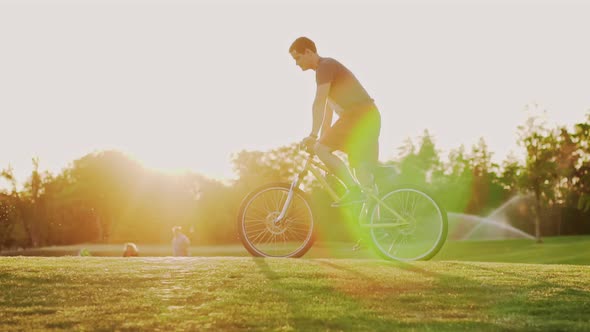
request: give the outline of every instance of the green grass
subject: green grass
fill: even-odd
[[[590,265],[590,236],[565,236],[563,237],[548,237],[543,239],[543,243],[537,243],[533,240],[523,239],[495,241],[465,241],[449,242],[434,259],[439,260],[452,260],[494,262],[521,263],[550,264],[565,264]]]
[[[0,330],[98,330],[109,331],[162,330],[200,330],[357,331],[454,331],[463,330],[486,331],[588,331],[590,324],[590,267],[578,265],[556,265],[489,263],[446,261],[404,264],[372,259],[257,259],[246,257],[136,258],[74,257],[49,258],[35,257],[0,257]]]
[[[588,331],[590,324],[590,266],[590,241],[590,236],[545,238],[542,245],[530,240],[472,241],[448,242],[433,261],[408,264],[387,262],[379,259],[368,249],[352,252],[350,243],[317,243],[303,259],[253,259],[241,245],[217,246],[193,246],[191,258],[170,258],[170,245],[140,245],[141,258],[73,257],[50,258],[30,257],[0,257],[0,330],[212,330],[273,330],[324,331],[359,330],[504,331]],[[95,256],[121,256],[123,245],[85,245],[40,248],[2,254],[49,256],[76,255],[81,248],[87,248]]]
[[[434,260],[448,260],[522,263],[590,265],[590,236],[544,237],[544,243],[538,245],[534,240],[523,239],[494,241],[448,241]],[[84,245],[49,247],[12,252],[4,252],[5,255],[55,256],[76,255],[81,248],[86,248],[95,256],[120,256],[123,251],[123,245],[107,245],[85,244]],[[378,258],[371,250],[367,249],[356,252],[351,251],[353,243],[324,243],[320,242],[315,244],[304,258]],[[240,244],[223,246],[195,246],[191,248],[191,256],[217,257],[218,256],[249,257],[248,253]],[[140,256],[171,256],[171,245],[147,245],[139,244]]]

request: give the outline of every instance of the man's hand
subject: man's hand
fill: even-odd
[[[313,151],[315,145],[317,141],[317,138],[314,136],[310,136],[312,135],[305,137],[300,144],[305,147],[308,151]]]

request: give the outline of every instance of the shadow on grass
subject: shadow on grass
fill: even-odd
[[[0,302],[0,308],[8,309],[9,308],[23,308],[39,306],[51,307],[56,305],[56,301],[53,297],[41,296],[39,289],[41,287],[49,286],[50,287],[56,283],[61,283],[65,281],[65,278],[57,278],[40,275],[34,275],[30,274],[24,275],[19,275],[18,273],[0,272],[0,292],[3,296]],[[29,289],[29,292],[22,292],[21,289]]]
[[[546,321],[552,326],[558,324],[555,330],[563,329],[564,324],[573,325],[572,329],[590,326],[590,285],[586,283],[577,285],[573,287],[548,281],[551,278],[559,278],[565,283],[569,274],[561,272],[557,275],[549,269],[546,271],[545,278],[533,277],[524,273],[494,269],[482,266],[476,266],[480,270],[485,271],[496,278],[505,280],[509,277],[515,280],[515,284],[520,285],[521,293],[509,296],[495,306],[494,311],[501,315],[522,315],[524,320],[533,321],[542,320]],[[451,264],[464,268],[475,268],[464,263],[452,262]],[[590,272],[587,270],[585,279],[590,278]],[[586,268],[575,267],[581,271]]]
[[[22,328],[22,320],[33,320],[40,316],[45,317],[51,317],[57,313],[60,308],[57,297],[53,296],[47,296],[46,289],[53,287],[56,283],[60,284],[64,282],[65,278],[48,277],[41,274],[35,275],[30,271],[16,271],[12,272],[0,272],[0,326],[6,327],[13,326]],[[70,325],[54,326],[45,325],[46,328],[70,328],[77,324],[77,322],[63,322]],[[21,291],[24,289],[28,291]]]
[[[326,329],[389,331],[403,329],[413,330],[418,329],[433,329],[439,331],[453,331],[469,329],[492,331],[512,330],[509,326],[488,322],[484,318],[470,313],[474,304],[480,303],[478,294],[465,294],[463,287],[478,288],[480,284],[469,279],[428,271],[411,264],[382,262],[385,266],[419,274],[420,278],[410,278],[399,283],[391,283],[391,278],[382,278],[362,272],[345,264],[337,264],[332,261],[318,260],[311,261],[317,266],[323,268],[323,277],[314,284],[309,285],[303,292],[294,292],[288,273],[282,274],[273,270],[264,259],[257,258],[253,260],[260,271],[271,283],[274,292],[288,303],[291,314],[290,324],[297,330],[310,330],[322,326]],[[452,292],[454,296],[451,300],[437,294],[448,294]],[[461,285],[459,289],[447,289],[450,285]],[[433,279],[433,286],[423,279]],[[489,295],[496,294],[491,290],[484,290]],[[317,297],[321,298],[320,304],[313,301]]]
[[[275,272],[268,264],[265,258],[253,258],[260,272],[271,282],[272,290],[286,302],[290,312],[289,323],[295,330],[306,331],[321,329],[326,330],[371,330],[390,331],[392,325],[396,323],[378,316],[369,308],[365,308],[355,299],[333,288],[329,281],[325,278],[308,279],[294,282],[293,277],[287,273],[283,274]]]
[[[424,269],[412,264],[400,262],[381,262],[382,266],[414,273],[417,277],[409,276],[392,285],[385,284],[392,278],[383,278],[358,271],[357,266],[351,267],[329,261],[317,260],[318,264],[348,275],[340,278],[346,280],[333,287],[356,300],[358,304],[366,308],[373,308],[382,317],[390,316],[389,328],[406,329],[424,329],[440,331],[474,330],[483,331],[503,331],[528,330],[533,325],[528,318],[532,310],[530,304],[525,302],[517,302],[520,310],[516,315],[497,310],[498,306],[503,306],[514,292],[515,285],[500,285],[496,283],[487,284],[474,278],[457,275],[439,273]],[[555,324],[538,320],[541,330],[554,330]],[[563,326],[568,326],[573,330],[579,329],[579,325],[560,322]],[[347,285],[346,279],[355,280]],[[567,309],[574,309],[569,304]]]

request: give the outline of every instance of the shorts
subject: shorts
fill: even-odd
[[[327,146],[334,150],[339,150],[347,154],[351,167],[356,168],[361,164],[366,163],[371,166],[377,165],[379,154],[379,145],[378,141],[380,132],[381,122],[381,118],[378,109],[374,106],[371,107],[343,113],[333,125],[322,136],[319,141],[320,144]]]

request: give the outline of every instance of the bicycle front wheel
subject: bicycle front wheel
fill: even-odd
[[[383,196],[380,204],[376,204],[372,211],[370,221],[370,236],[376,250],[379,254],[388,259],[403,261],[427,260],[435,256],[442,247],[447,238],[447,213],[436,201],[433,197],[422,190],[416,188],[407,187],[391,191]]]
[[[244,246],[252,255],[260,257],[300,257],[308,251],[313,243],[314,227],[314,218],[310,203],[304,192],[298,189],[294,189],[290,206],[284,219],[276,223],[275,221],[281,212],[289,194],[290,184],[284,183],[274,183],[260,187],[249,194],[244,200],[241,205],[237,222],[239,236]]]

